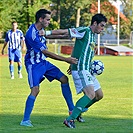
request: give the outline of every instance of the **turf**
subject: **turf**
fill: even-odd
[[[66,127],[62,124],[64,119],[68,116],[68,110],[65,102],[63,98],[61,92],[60,85],[56,80],[50,83],[46,80],[41,84],[40,89],[40,93],[35,103],[35,106],[31,116],[31,120],[34,126],[33,128],[18,126],[23,117],[23,113],[26,99],[30,91],[27,81],[27,75],[24,66],[22,71],[23,79],[18,79],[17,70],[17,66],[15,63],[15,79],[13,80],[10,79],[8,67],[8,60],[7,56],[0,56],[0,132],[3,133],[133,133],[133,124],[132,117],[133,113],[132,106],[132,81],[133,83],[132,74],[132,56],[96,56],[95,59],[103,60],[105,67],[105,71],[101,76],[97,76],[100,82],[104,93],[104,98],[100,101],[92,106],[89,111],[83,114],[84,120],[85,118],[85,123],[80,123],[76,122],[76,129],[70,129]],[[83,94],[77,95],[73,83],[71,75],[67,77],[69,77],[70,85],[72,90],[74,102],[76,102]],[[69,65],[63,62],[51,60],[53,64],[57,65],[65,74]]]

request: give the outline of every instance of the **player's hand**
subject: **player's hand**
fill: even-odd
[[[67,71],[67,74],[70,75],[71,75],[71,65],[70,65]]]
[[[66,57],[66,62],[72,64],[77,64],[78,63],[78,59],[77,59],[73,57],[68,57],[67,59]]]
[[[4,51],[3,48],[1,53],[3,54],[1,55],[4,55]]]
[[[39,30],[39,35],[41,36],[45,36],[45,32],[42,28],[42,30]]]
[[[22,51],[26,51],[26,47],[24,47],[23,46]]]

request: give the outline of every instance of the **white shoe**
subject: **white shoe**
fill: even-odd
[[[26,120],[28,121],[21,121],[20,125],[22,126],[33,127],[33,125],[32,125],[30,120]]]
[[[19,78],[23,78],[22,74],[20,73],[18,74]]]
[[[11,79],[14,79],[14,75],[11,75]]]

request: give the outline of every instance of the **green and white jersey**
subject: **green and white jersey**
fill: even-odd
[[[69,33],[71,37],[72,38],[76,38],[75,44],[73,49],[72,56],[73,57],[77,58],[78,60],[78,64],[72,64],[71,67],[72,70],[89,70],[90,65],[90,61],[91,63],[93,56],[94,58],[95,42],[95,34],[91,31],[90,27],[79,27],[77,28],[71,28],[69,29]]]

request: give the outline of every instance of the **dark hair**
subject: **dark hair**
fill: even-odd
[[[17,21],[12,21],[12,25],[15,23],[17,23]]]
[[[96,20],[97,24],[98,24],[103,21],[106,22],[107,22],[107,19],[103,14],[99,13],[97,14],[96,14],[93,16],[91,22],[91,26]]]
[[[41,9],[37,11],[35,16],[36,22],[38,22],[40,17],[44,19],[46,16],[46,14],[51,14],[51,12],[45,9]]]

